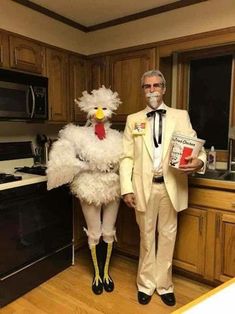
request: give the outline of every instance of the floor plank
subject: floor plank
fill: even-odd
[[[169,307],[163,304],[157,294],[154,294],[150,303],[145,306],[138,304],[136,297],[136,287],[135,283],[137,268],[137,261],[117,255],[113,255],[111,272],[115,283],[115,289],[113,293],[104,293],[98,296],[94,295],[91,290],[92,269],[88,250],[84,249],[76,253],[75,264],[52,278],[38,287],[6,306],[0,309],[0,314],[73,314],[77,313],[82,314],[140,314],[151,313],[166,314],[170,313],[210,290],[213,288],[177,275],[174,276],[174,281],[177,304],[173,307]]]

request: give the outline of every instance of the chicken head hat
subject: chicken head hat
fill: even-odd
[[[92,90],[90,94],[86,91],[82,92],[82,96],[79,100],[75,99],[75,102],[81,110],[87,113],[87,118],[89,122],[95,126],[95,132],[100,140],[105,138],[105,132],[104,123],[108,121],[111,117],[113,113],[118,107],[121,102],[117,92],[113,92],[112,90],[102,86],[101,88]]]

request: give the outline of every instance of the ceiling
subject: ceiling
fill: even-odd
[[[116,25],[148,16],[162,13],[171,10],[208,0],[183,0],[179,1],[173,0],[108,0],[58,0],[54,1],[42,0],[11,0],[32,9],[33,9],[72,26],[84,31],[90,31]]]

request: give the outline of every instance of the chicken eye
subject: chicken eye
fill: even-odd
[[[97,108],[99,107],[94,107],[95,110],[99,109]]]
[[[107,108],[105,107],[103,108],[101,109],[103,110],[107,110]]]

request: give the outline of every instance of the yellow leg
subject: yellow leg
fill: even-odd
[[[101,277],[100,277],[98,264],[96,250],[96,246],[92,246],[91,249],[91,253],[94,269],[94,277],[92,285],[92,289],[95,294],[99,294],[102,293],[103,289],[103,285]]]
[[[107,250],[105,264],[104,269],[103,284],[106,291],[109,292],[113,291],[114,287],[114,284],[111,278],[108,273],[110,261],[113,245],[113,243],[108,243],[107,246]]]

